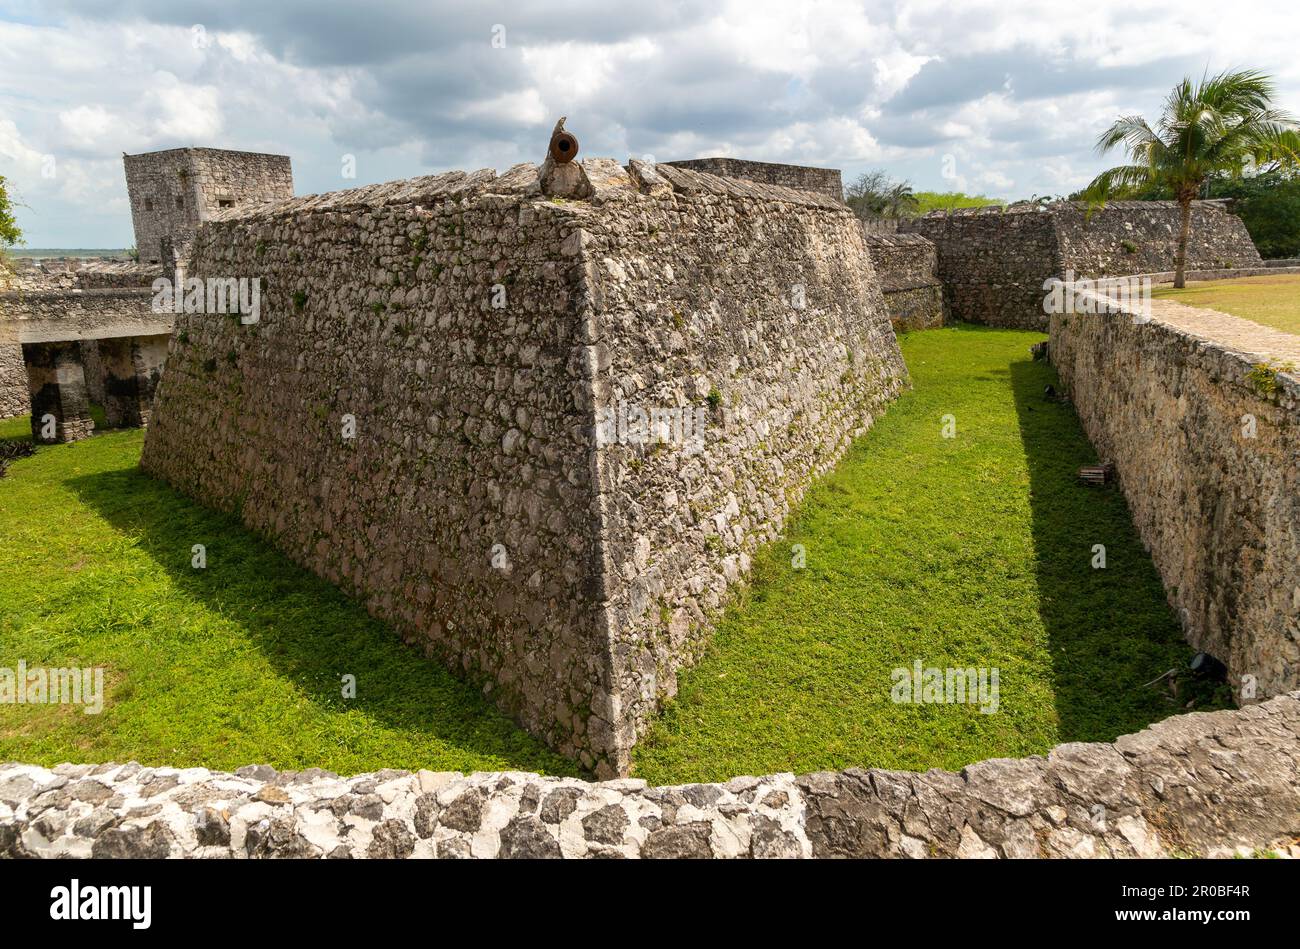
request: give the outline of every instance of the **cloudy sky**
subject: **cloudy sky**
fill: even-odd
[[[432,0],[116,0],[112,3],[0,0],[0,171],[20,193],[20,221],[31,247],[123,247],[133,243],[120,155],[191,144],[290,154],[299,194],[459,168],[505,167],[522,160],[541,161],[554,119],[564,113],[586,156],[684,158],[720,155],[840,167],[847,179],[881,167],[922,189],[974,191],[1005,198],[1069,192],[1104,166],[1090,148],[1100,130],[1122,111],[1154,114],[1165,92],[1183,75],[1247,65],[1276,75],[1283,105],[1300,113],[1296,1],[1231,3],[1169,0],[831,0],[799,4],[796,0],[662,0],[633,4],[579,0],[449,3]],[[342,177],[347,155],[355,156],[356,179]]]

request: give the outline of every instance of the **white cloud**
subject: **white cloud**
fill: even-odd
[[[586,155],[654,155],[661,160],[717,154],[842,167],[846,178],[879,166],[923,189],[982,189],[1006,197],[1073,191],[1105,165],[1091,149],[1098,132],[1121,111],[1155,112],[1165,91],[1186,72],[1250,64],[1277,75],[1284,104],[1300,112],[1300,60],[1293,54],[1293,31],[1268,26],[1292,22],[1291,4],[1265,0],[1245,15],[1225,17],[1219,3],[1170,0],[971,0],[958,5],[945,0],[729,0],[622,9],[596,0],[573,0],[541,10],[490,0],[469,6],[420,0],[331,8],[328,16],[308,0],[200,2],[196,0],[123,0],[110,6],[55,0],[42,6],[18,1],[22,22],[0,21],[0,171],[17,183],[28,206],[20,219],[34,243],[72,245],[129,243],[120,153],[193,144],[285,152],[292,157],[300,193],[460,167],[498,167],[542,157],[551,122],[566,113]],[[487,22],[508,24],[506,49],[492,49]],[[342,154],[357,155],[358,180],[339,178]],[[942,177],[943,155],[957,159],[958,177]],[[203,22],[207,44],[196,49],[191,26]],[[47,154],[58,162],[53,180],[40,175]]]

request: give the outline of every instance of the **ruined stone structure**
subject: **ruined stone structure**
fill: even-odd
[[[123,157],[140,263],[68,259],[14,262],[15,271],[0,296],[0,418],[32,412],[33,436],[39,441],[72,441],[92,433],[91,401],[103,402],[110,426],[147,425],[154,390],[162,371],[173,314],[155,311],[153,283],[159,276],[174,280],[198,225],[224,209],[250,206],[292,196],[292,176],[288,157],[208,148],[183,148]],[[41,421],[53,417],[54,431]]]
[[[1190,643],[1224,662],[1243,702],[1300,688],[1300,373],[1300,337],[1224,314],[1157,299],[1150,322],[1135,322],[1130,312],[1089,315],[1052,315],[1049,354],[1101,459],[1114,462],[1136,526],[1157,567]]]
[[[218,213],[195,240],[191,274],[259,276],[265,284],[260,322],[180,315],[142,458],[143,467],[205,502],[235,512],[297,561],[355,594],[377,615],[484,687],[523,726],[602,775],[624,774],[637,733],[705,641],[711,619],[761,543],[773,538],[815,475],[828,469],[907,381],[858,222],[841,203],[825,196],[665,167],[591,159],[577,164],[579,200],[544,197],[536,167],[448,174]]]
[[[665,164],[672,166],[729,178],[736,178],[817,193],[838,201],[843,201],[843,189],[840,170],[805,166],[715,157],[670,162]]]
[[[389,771],[344,778],[320,770],[278,773],[267,766],[245,767],[234,773],[128,765],[0,765],[0,857],[435,858],[792,858],[815,857],[969,858],[1233,856],[1267,850],[1282,856],[1300,856],[1294,840],[1300,817],[1300,692],[1246,709],[1179,715],[1111,743],[1063,743],[1044,757],[982,761],[956,774],[939,770],[917,773],[873,769],[795,776],[738,777],[724,783],[651,788],[636,779],[594,783],[515,772],[473,774]]]
[[[165,353],[172,318],[151,312],[152,284],[159,268],[140,264],[91,260],[59,259],[38,262],[18,260],[8,289],[0,294],[0,362],[9,369],[0,390],[6,415],[33,414],[32,435],[39,441],[71,441],[88,436],[95,428],[89,411],[92,400],[102,402],[110,425],[140,425],[147,419],[149,406]],[[52,433],[42,420],[53,416]]]
[[[866,230],[865,240],[882,287],[887,311],[895,330],[903,332],[944,326],[945,308],[943,286],[937,275],[937,258],[935,246],[930,240],[918,234],[877,232]]]
[[[943,283],[952,318],[995,326],[1045,330],[1048,322],[1043,307],[1044,281],[1073,272],[1075,277],[1121,276],[1173,270],[1180,210],[1174,201],[1117,201],[1090,212],[1083,202],[1057,202],[1046,206],[1028,205],[935,212],[901,223],[902,230],[928,237],[937,247],[939,276]],[[1189,271],[1261,266],[1260,258],[1242,222],[1215,200],[1194,203],[1187,267]]]
[[[123,156],[138,253],[142,262],[172,266],[173,252],[183,259],[188,255],[188,244],[199,224],[223,209],[285,199],[293,196],[292,166],[287,156],[207,148],[183,148]]]

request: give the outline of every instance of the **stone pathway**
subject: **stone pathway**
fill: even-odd
[[[1151,302],[1152,317],[1157,321],[1177,328],[1191,335],[1250,356],[1256,361],[1271,361],[1276,364],[1291,364],[1294,368],[1286,373],[1300,380],[1300,335],[1292,334],[1216,310],[1192,307],[1172,300],[1156,299]]]

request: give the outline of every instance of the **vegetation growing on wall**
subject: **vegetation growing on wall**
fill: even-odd
[[[0,285],[6,284],[9,268],[6,252],[9,248],[22,243],[22,233],[17,223],[14,213],[14,202],[10,196],[6,178],[0,174]]]

